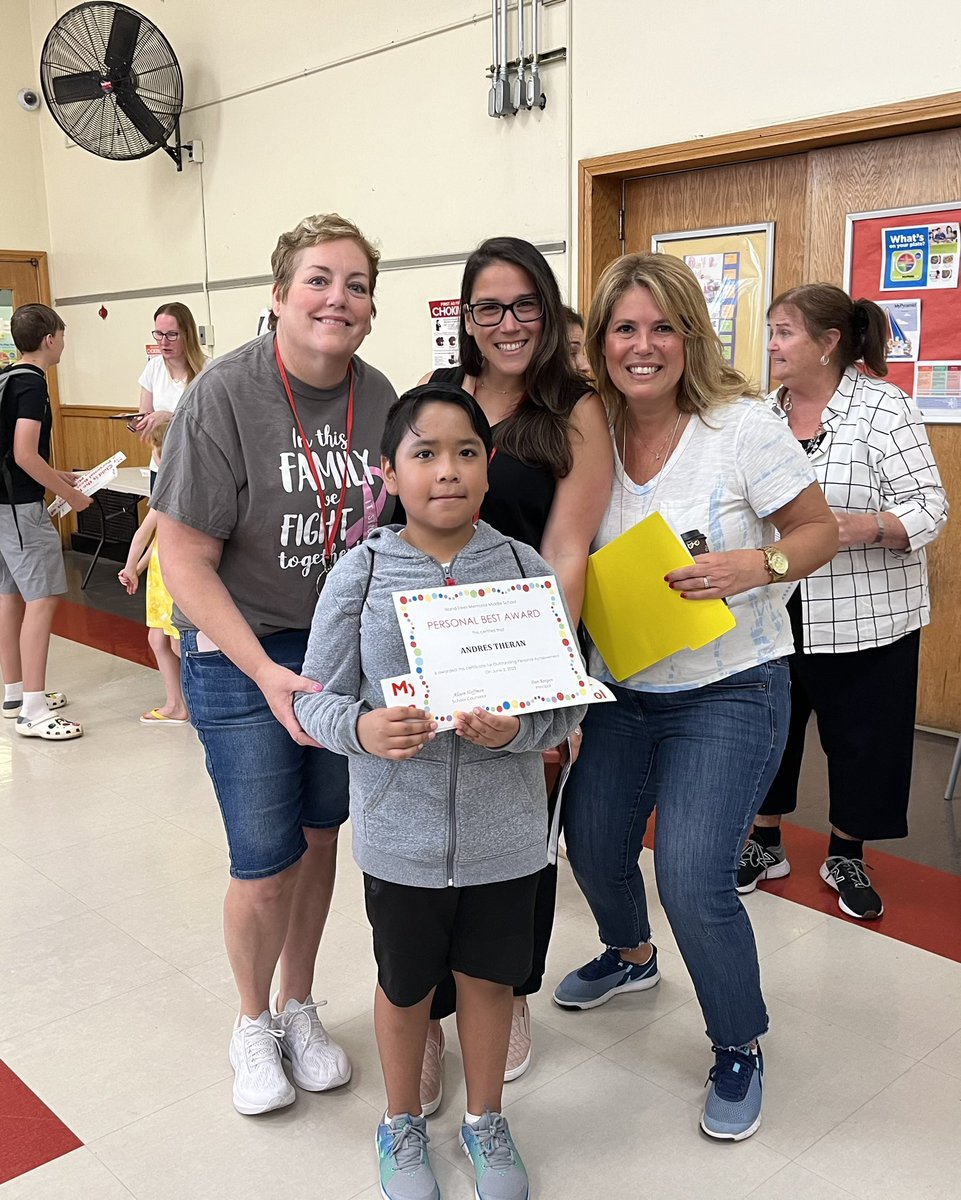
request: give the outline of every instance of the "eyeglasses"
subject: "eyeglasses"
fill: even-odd
[[[534,322],[543,316],[543,303],[539,297],[523,297],[510,304],[488,301],[464,305],[478,326],[491,327],[499,325],[503,320],[507,312],[511,312],[517,321],[524,323]]]
[[[156,342],[160,343],[164,341],[171,342],[177,341],[180,337],[179,331],[171,332],[165,332],[154,330],[152,334],[153,337]]]

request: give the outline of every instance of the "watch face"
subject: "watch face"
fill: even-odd
[[[789,569],[789,562],[787,556],[782,552],[776,549],[772,549],[769,553],[768,560],[771,569],[779,576],[786,574]]]

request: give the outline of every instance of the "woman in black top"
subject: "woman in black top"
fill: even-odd
[[[571,361],[565,316],[556,279],[541,252],[523,239],[502,237],[485,240],[466,262],[461,291],[460,337],[461,367],[437,370],[423,380],[455,382],[475,397],[493,427],[494,450],[489,469],[489,489],[479,516],[501,532],[535,547],[551,565],[562,587],[574,622],[579,620],[583,599],[587,558],[609,495],[613,466],[610,432],[602,403]],[[549,866],[541,873],[535,917],[535,955],[530,979],[516,991],[506,1080],[522,1075],[530,1063],[529,1009],[525,998],[540,989],[553,921],[557,867]],[[453,978],[449,977],[436,989],[421,1085],[425,1116],[436,1110],[441,1100],[443,1037],[438,1021],[456,1008]]]

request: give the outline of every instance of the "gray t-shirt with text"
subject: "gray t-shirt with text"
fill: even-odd
[[[218,574],[255,634],[260,637],[285,629],[308,629],[324,577],[324,527],[313,474],[282,384],[274,353],[274,335],[266,335],[213,362],[190,386],[172,419],[151,504],[156,510],[224,542]],[[347,453],[348,381],[330,390],[317,390],[290,376],[291,387],[301,423],[325,493],[328,532],[345,488],[346,494],[332,555],[335,560],[391,518],[393,506],[380,470],[380,444],[386,412],[396,396],[385,375],[354,357],[354,418],[349,457]],[[181,628],[191,624],[178,609],[174,618]]]

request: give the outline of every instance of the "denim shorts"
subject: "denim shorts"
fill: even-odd
[[[191,718],[205,751],[207,767],[224,820],[231,861],[230,874],[237,879],[256,879],[276,874],[295,864],[308,848],[302,828],[336,828],[347,820],[349,807],[347,759],[324,749],[298,745],[272,714],[260,689],[220,651],[198,651],[196,630],[182,632],[182,681]],[[288,630],[260,639],[264,650],[273,661],[300,674],[309,630]]]

